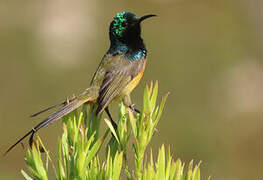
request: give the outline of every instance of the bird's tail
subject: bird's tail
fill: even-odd
[[[21,138],[4,153],[6,154],[10,151],[18,144],[24,139],[28,136],[31,135],[31,138],[29,139],[33,139],[33,137],[34,133],[38,131],[40,129],[47,126],[52,123],[59,119],[68,114],[79,107],[83,104],[85,103],[92,102],[96,101],[96,100],[98,96],[98,92],[97,88],[90,88],[86,89],[84,93],[83,93],[78,97],[72,100],[67,104],[54,112],[41,122],[37,125],[30,131],[27,133]]]

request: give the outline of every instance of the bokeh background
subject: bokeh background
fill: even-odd
[[[171,92],[162,118],[158,127],[158,131],[151,144],[152,148],[157,148],[163,143],[170,144],[175,157],[180,157],[183,161],[188,162],[193,159],[197,162],[202,161],[201,169],[202,177],[207,178],[210,174],[214,180],[263,179],[262,169],[263,153],[263,116],[262,112],[263,104],[263,32],[263,1],[257,0],[151,0],[116,1],[82,0],[70,1],[54,0],[36,1],[32,0],[20,1],[0,0],[0,7],[0,152],[2,153],[13,143],[28,130],[42,120],[45,116],[33,119],[28,118],[29,115],[50,105],[60,102],[73,93],[77,94],[87,88],[98,63],[109,46],[108,33],[108,25],[117,12],[129,10],[140,16],[153,13],[159,16],[143,22],[143,35],[149,53],[147,67],[144,77],[139,86],[132,95],[134,103],[141,105],[143,88],[146,82],[153,80],[159,80],[160,86],[160,94]],[[0,179],[22,179],[21,168],[25,169],[24,150],[19,146],[5,157],[0,157]],[[61,132],[61,123],[58,122],[40,131],[40,135],[51,153],[56,154],[56,143]]]

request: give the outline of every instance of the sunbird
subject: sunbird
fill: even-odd
[[[113,19],[110,25],[109,29],[110,47],[102,59],[95,73],[94,74],[89,87],[81,94],[71,99],[56,105],[52,106],[31,116],[34,116],[51,109],[55,107],[61,107],[54,112],[28,132],[7,150],[5,154],[11,150],[19,143],[28,136],[31,135],[30,140],[32,141],[34,133],[35,133],[40,129],[47,126],[57,120],[68,114],[85,103],[92,104],[96,107],[95,115],[99,115],[104,111],[107,113],[111,121],[111,122],[115,129],[117,126],[110,115],[108,106],[114,102],[123,101],[124,105],[134,111],[139,112],[133,105],[130,96],[133,89],[137,86],[143,75],[147,59],[147,51],[141,35],[141,22],[148,18],[156,16],[152,14],[138,17],[132,12],[119,12]]]

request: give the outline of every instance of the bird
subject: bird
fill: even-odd
[[[153,14],[145,15],[141,17],[136,16],[133,12],[125,11],[116,14],[109,26],[109,31],[110,47],[103,57],[98,67],[93,76],[89,87],[81,94],[63,102],[50,107],[30,116],[32,117],[56,107],[60,107],[50,115],[29,131],[14,144],[8,148],[5,154],[9,152],[18,144],[31,134],[29,141],[32,145],[32,140],[35,133],[40,129],[45,127],[63,117],[84,104],[90,104],[96,107],[95,115],[100,115],[104,110],[109,117],[111,122],[115,129],[117,126],[110,114],[108,106],[113,103],[122,101],[125,106],[136,112],[141,112],[135,108],[131,101],[130,94],[138,84],[144,74],[147,58],[147,51],[143,40],[141,36],[141,23],[146,19],[157,16]]]

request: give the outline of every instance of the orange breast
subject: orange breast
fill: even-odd
[[[125,95],[130,94],[131,91],[137,86],[141,79],[143,75],[145,69],[146,61],[145,61],[142,68],[141,72],[139,73],[138,74],[135,78],[132,79],[130,83],[126,86],[122,93]]]

